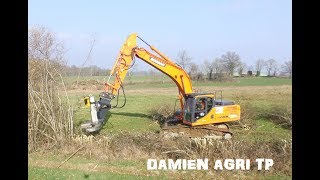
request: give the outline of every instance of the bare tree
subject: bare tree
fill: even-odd
[[[156,71],[153,69],[149,69],[148,71],[148,75],[154,79],[156,79]]]
[[[64,66],[64,51],[63,43],[59,42],[53,33],[43,27],[33,27],[28,29],[28,150],[35,150],[40,146],[49,143],[53,143],[56,145],[61,145],[72,138],[73,134],[73,108],[70,103],[61,73]]]
[[[203,68],[207,75],[210,81],[211,80],[213,79],[215,74],[221,74],[223,71],[223,67],[222,60],[220,58],[216,58],[211,62],[210,62],[207,60],[204,61]]]
[[[189,69],[191,62],[192,58],[187,54],[186,50],[183,50],[179,52],[178,55],[177,62],[183,69],[187,71]]]
[[[261,71],[265,65],[265,61],[262,59],[258,59],[255,63],[256,76],[260,76]]]
[[[190,69],[189,74],[192,79],[196,79],[196,77],[198,73],[199,69],[198,65],[194,63],[190,63]]]
[[[279,70],[279,65],[277,64],[275,64],[273,70],[273,76],[276,77]]]
[[[253,71],[254,67],[253,69],[253,65],[251,65],[248,67],[248,71]]]
[[[63,58],[64,57],[65,49],[62,43],[57,40],[54,33],[50,32],[47,28],[43,27],[30,27],[28,30],[28,60],[49,60],[54,61],[61,64],[65,64],[65,62]]]
[[[288,61],[286,61],[282,66],[283,71],[286,73],[288,73],[290,78],[292,77],[292,61],[290,60]]]
[[[217,79],[221,81],[223,76],[224,76],[223,73],[224,68],[222,62],[221,58],[215,58],[213,62],[212,63],[213,73],[213,77],[211,78],[216,79]]]
[[[211,80],[213,79],[214,67],[214,63],[212,62],[207,61],[209,60],[205,60],[203,66],[204,71],[205,71],[208,76],[208,79]]]
[[[220,75],[223,71],[224,67],[223,68],[223,63],[221,58],[216,58],[213,63],[213,67],[214,71],[215,74],[219,73]]]
[[[253,65],[250,65],[248,68],[247,72],[247,76],[250,76],[250,78],[253,74],[253,68],[254,70]]]
[[[91,39],[90,49],[86,57],[86,58],[82,64],[80,69],[79,67],[79,70],[76,83],[78,85],[80,74],[81,76],[81,70],[83,69],[82,66],[83,67],[88,63],[86,62],[92,61],[91,58],[91,54],[93,50],[93,48],[95,44],[96,40],[94,36],[92,36]],[[92,75],[92,69],[90,69],[91,71],[91,77]]]
[[[234,52],[229,52],[231,51],[227,52],[225,52],[227,53],[221,56],[221,61],[223,65],[223,66],[227,72],[228,75],[232,77],[234,72],[235,71],[238,66],[239,68],[240,62],[241,64],[240,57],[240,56]]]
[[[246,63],[242,62],[241,62],[238,68],[238,71],[240,78],[243,73],[243,71],[244,73],[247,66]]]
[[[273,71],[276,65],[277,67],[277,63],[274,59],[270,59],[266,61],[265,64],[266,69],[269,77],[270,76],[271,76],[272,69]]]

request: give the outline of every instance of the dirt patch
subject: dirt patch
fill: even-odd
[[[178,94],[178,90],[175,88],[150,88],[146,89],[134,89],[126,90],[127,93],[137,93],[142,94],[140,93],[147,94],[161,94],[159,95],[164,94]]]
[[[194,91],[205,92],[213,92],[218,91],[216,92],[222,91],[223,97],[228,96],[232,96],[240,94],[245,94],[252,95],[259,94],[264,95],[262,94],[267,94],[271,97],[275,95],[287,95],[292,93],[292,85],[283,85],[281,86],[229,86],[223,87],[205,86],[193,87]],[[97,93],[104,90],[104,82],[97,80],[85,80],[83,81],[79,81],[78,84],[75,82],[71,84],[68,88],[68,92],[84,92],[97,91]],[[140,94],[142,93],[148,95],[153,94],[177,95],[178,91],[176,87],[160,88],[153,88],[152,86],[147,88],[128,89],[124,86],[126,94]],[[217,95],[221,96],[218,92]]]
[[[104,84],[104,82],[102,81],[96,80],[90,79],[92,80],[83,80],[76,82],[78,81],[73,82],[68,88],[70,90],[103,90]]]

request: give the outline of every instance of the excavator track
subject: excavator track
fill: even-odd
[[[225,124],[210,125],[196,126],[192,127],[187,125],[181,124],[176,125],[163,126],[162,128],[164,137],[177,137],[182,136],[192,138],[200,138],[219,139],[229,139],[232,137],[232,133],[229,129],[229,127]]]

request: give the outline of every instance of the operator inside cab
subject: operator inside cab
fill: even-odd
[[[205,110],[206,108],[206,99],[204,98],[201,98],[197,99],[196,105],[196,109],[195,118],[199,119],[200,118],[204,116],[205,116],[206,112]]]
[[[200,110],[198,111],[203,110],[205,109],[205,99],[199,99],[196,104],[196,110]]]

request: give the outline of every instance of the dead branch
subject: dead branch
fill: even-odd
[[[66,162],[74,156],[77,152],[81,150],[84,146],[82,146],[79,148],[71,155],[58,166],[58,168],[59,168]]]

